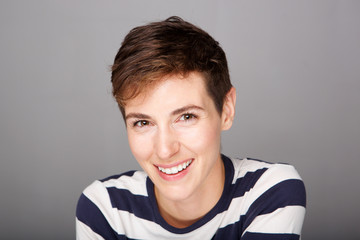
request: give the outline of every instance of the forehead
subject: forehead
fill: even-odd
[[[173,75],[164,77],[155,84],[145,89],[138,95],[134,98],[127,101],[124,108],[126,113],[130,111],[147,111],[151,109],[156,108],[160,111],[167,108],[174,108],[189,104],[205,105],[212,101],[206,89],[206,82],[202,74],[196,72],[192,72],[185,76],[179,75]]]

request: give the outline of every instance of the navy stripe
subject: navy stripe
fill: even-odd
[[[89,199],[83,194],[82,194],[79,199],[77,206],[76,213],[78,220],[82,222],[88,226],[96,233],[103,237],[105,239],[110,240],[114,239],[114,240],[118,239],[117,235],[111,227],[102,213],[96,205]]]
[[[244,234],[244,236],[240,239],[245,240],[299,240],[300,236],[296,234],[276,234],[254,233],[248,232]]]
[[[259,169],[254,172],[247,172],[244,177],[242,177],[236,180],[235,184],[232,185],[233,190],[234,192],[235,190],[233,199],[234,198],[243,196],[244,194],[254,187],[258,180],[268,168],[262,168],[264,169]]]
[[[121,240],[138,240],[136,239],[126,237],[128,236],[123,235],[118,235],[118,238],[116,239]]]
[[[251,160],[264,163],[271,164],[275,164],[272,162],[270,162],[258,159],[254,158],[248,158],[248,157],[245,159],[250,160]]]
[[[104,216],[95,204],[83,194],[82,194],[79,199],[76,211],[76,215],[79,221],[85,224],[93,230],[96,233],[103,237],[104,239],[109,240],[137,240],[135,239],[129,238],[122,234],[120,235],[113,230]]]
[[[204,220],[208,221],[212,218],[217,214],[225,211],[228,209],[231,202],[234,198],[243,196],[247,192],[252,189],[258,180],[268,168],[259,169],[253,172],[248,172],[242,177],[237,179],[233,185],[232,183],[234,176],[234,167],[232,162],[229,158],[224,155],[221,156],[223,160],[225,168],[226,176],[223,193],[218,203],[209,213]],[[227,197],[232,195],[232,198]]]
[[[127,176],[132,177],[136,171],[130,171],[120,174],[115,175],[107,177],[98,181],[102,182],[105,182],[112,179],[117,179],[121,177],[122,176]]]
[[[246,158],[246,159],[255,161],[269,164],[274,164],[276,163],[266,161],[258,159],[252,158]],[[290,165],[289,163],[283,162],[278,162],[275,164],[278,164],[287,165],[291,166]]]
[[[265,169],[260,169],[254,172],[250,172],[246,173],[244,177],[238,178],[235,183],[236,184],[231,184],[231,181],[227,183],[226,181],[223,193],[223,194],[217,205],[211,210],[212,214],[207,218],[203,220],[208,221],[212,218],[217,214],[228,210],[230,204],[233,199],[239,197],[244,196],[244,194],[252,189],[258,180],[263,174],[265,171],[266,173],[267,168],[263,168]],[[232,180],[233,176],[234,175],[231,175],[231,179],[228,180]],[[229,196],[234,196],[231,198],[227,197]]]
[[[240,239],[242,234],[241,226],[242,222],[241,223],[240,221],[233,224],[230,224],[223,228],[218,229],[214,236],[213,235],[212,240],[216,240],[231,239]]]
[[[125,211],[132,213],[136,216],[143,219],[154,221],[154,211],[152,208],[149,198],[146,196],[138,195],[134,195],[128,190],[124,189],[120,189],[113,187],[109,187],[107,190],[111,201],[112,207]]]
[[[270,213],[280,208],[288,206],[301,206],[306,207],[306,195],[304,183],[300,180],[296,179],[290,179],[279,183],[274,186],[261,195],[257,200],[253,202],[248,211],[246,215],[244,224],[242,229],[245,229],[252,223],[256,216]]]

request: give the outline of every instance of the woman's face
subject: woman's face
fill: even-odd
[[[133,154],[141,166],[147,173],[155,185],[155,191],[158,197],[173,201],[180,201],[196,197],[213,188],[222,188],[223,167],[220,155],[220,147],[221,131],[230,128],[233,116],[228,116],[230,111],[226,110],[220,116],[216,109],[213,101],[208,94],[205,87],[205,83],[201,74],[194,72],[185,77],[175,75],[165,78],[154,87],[139,95],[125,104],[125,115],[129,144]]]

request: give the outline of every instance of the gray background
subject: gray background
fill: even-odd
[[[155,20],[161,20],[172,15],[178,15],[206,30],[220,42],[227,54],[233,83],[238,92],[237,119],[232,129],[223,135],[223,152],[231,156],[258,158],[274,162],[288,162],[295,165],[305,181],[308,197],[308,208],[303,230],[303,239],[359,239],[360,127],[360,1],[307,0],[299,1],[214,1],[171,1],[98,1],[92,0],[56,1],[44,0],[0,1],[0,162],[0,239],[74,239],[74,218],[76,203],[81,191],[94,180],[131,169],[139,168],[129,150],[122,118],[111,95],[110,75],[109,68],[124,36],[133,27]]]

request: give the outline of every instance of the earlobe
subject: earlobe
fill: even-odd
[[[236,90],[233,86],[228,92],[224,100],[222,115],[222,130],[227,130],[231,128],[234,118],[235,114],[236,94]]]

